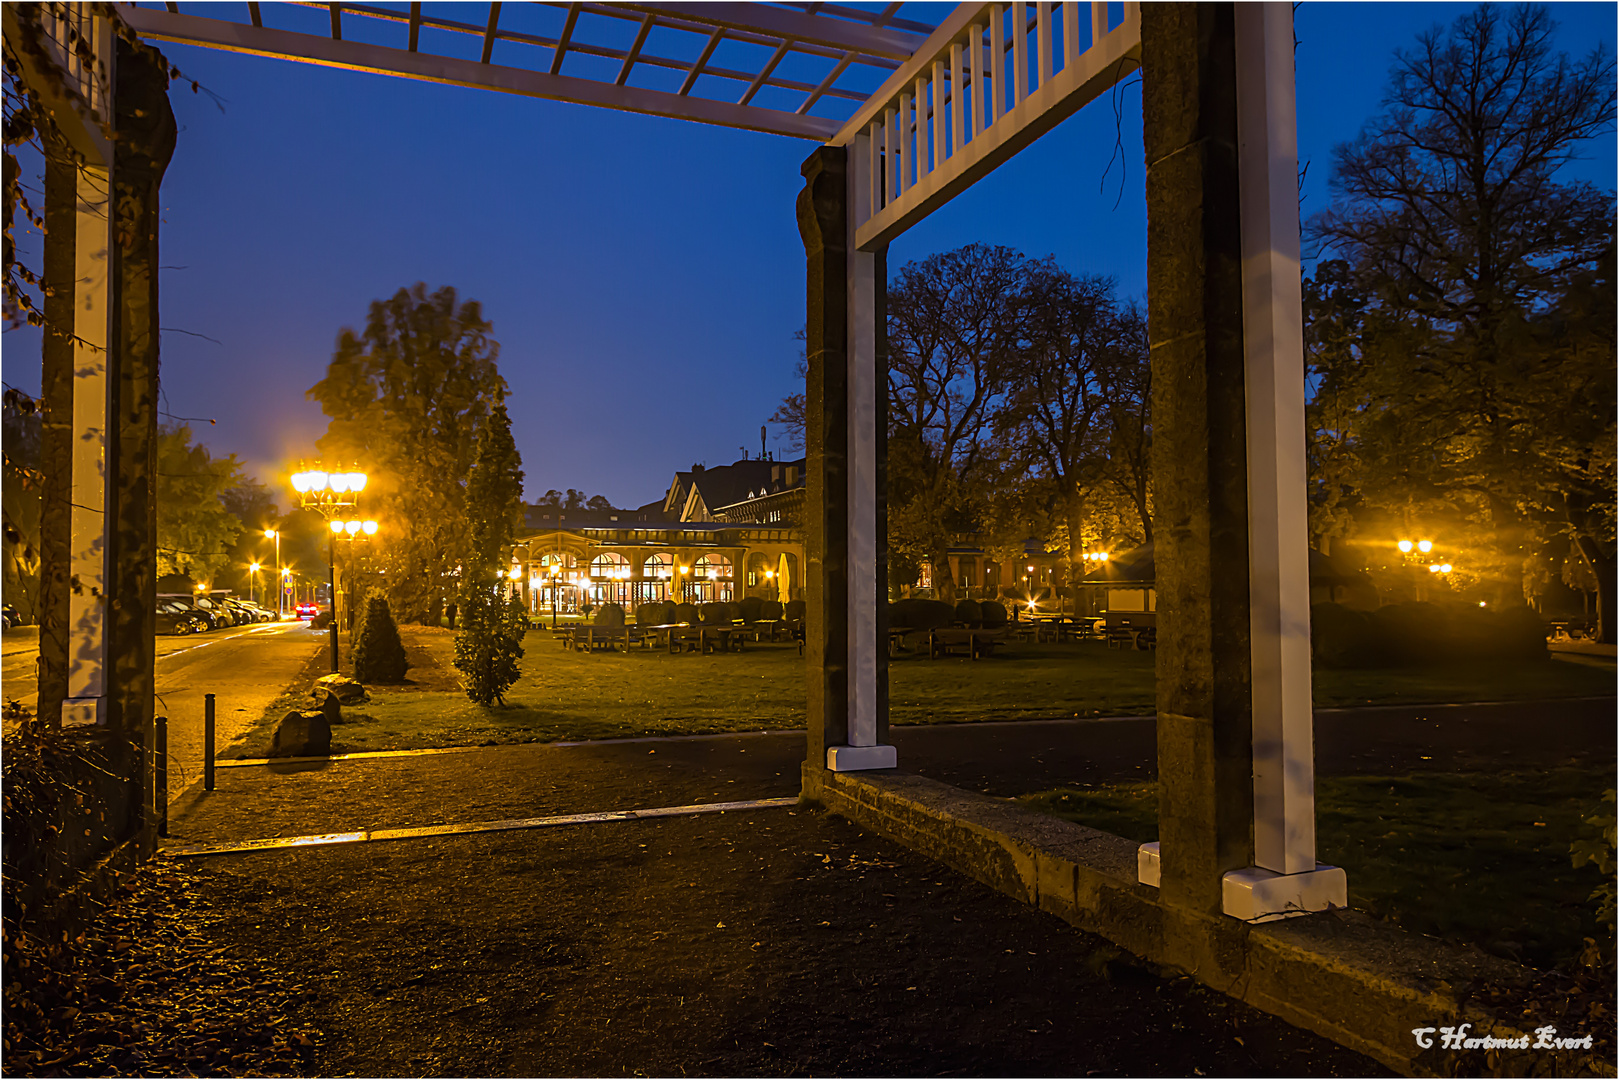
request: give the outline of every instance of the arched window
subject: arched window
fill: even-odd
[[[642,565],[642,572],[633,583],[634,600],[637,605],[652,602],[660,602],[668,599],[668,592],[675,562],[673,556],[667,553],[656,553],[646,557]]]
[[[630,604],[630,573],[629,560],[618,552],[603,552],[593,559],[590,566],[591,598],[597,604],[609,603]]]
[[[728,601],[733,598],[732,565],[730,559],[721,554],[708,554],[698,558],[693,567],[693,584],[698,602],[719,601]]]

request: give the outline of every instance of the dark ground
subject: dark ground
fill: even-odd
[[[1113,947],[831,815],[801,807],[192,858],[176,861],[195,880],[186,924],[200,929],[192,950],[257,975],[273,996],[297,988],[274,1032],[246,1032],[254,1003],[195,992],[192,960],[154,958],[147,972],[174,971],[175,992],[151,991],[153,1001],[184,1000],[186,1024],[206,1050],[135,1059],[151,1035],[83,1064],[43,1069],[12,1058],[7,1072],[104,1074],[296,1070],[311,1075],[1381,1075],[1377,1064],[1183,979],[1162,979]],[[493,747],[454,754],[220,769],[218,791],[190,793],[175,804],[171,844],[763,798],[797,793],[803,733],[789,733],[560,746]],[[1614,758],[1613,701],[1553,705],[1361,710],[1318,717],[1319,765],[1324,773],[1459,769]],[[1129,720],[897,729],[903,767],[1006,797],[1063,783],[1152,776],[1152,723]],[[231,1039],[252,1037],[267,1049],[240,1059]],[[89,1014],[60,1021],[68,1028],[106,1023]]]
[[[311,1067],[317,1072],[377,1075],[1360,1075],[1383,1072],[1374,1063],[1183,979],[1166,981],[1135,966],[1109,945],[825,813],[800,808],[222,857],[203,861],[205,888],[227,917],[212,928],[215,939],[306,986],[307,1022],[320,1030]]]

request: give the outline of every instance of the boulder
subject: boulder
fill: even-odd
[[[320,757],[329,755],[331,746],[331,726],[324,711],[298,711],[294,710],[285,716],[275,731],[269,757]],[[329,696],[328,700],[332,702],[335,709],[335,699]]]
[[[312,699],[318,703],[324,703],[328,696],[335,697],[339,704],[360,704],[370,699],[364,685],[352,678],[338,673],[334,673],[322,677],[315,682],[310,692]]]

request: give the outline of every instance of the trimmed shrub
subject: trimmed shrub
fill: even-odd
[[[908,598],[893,603],[889,610],[889,627],[917,631],[926,631],[950,626],[956,617],[956,607],[942,601],[916,598]]]
[[[373,591],[362,608],[362,618],[357,629],[352,651],[355,678],[362,683],[400,683],[410,667],[387,597]]]
[[[612,602],[602,605],[595,619],[595,625],[610,628],[621,627],[625,625],[626,618],[623,606]]]
[[[979,602],[979,606],[981,614],[982,626],[987,629],[994,629],[1006,626],[1009,620],[1008,608],[996,600],[984,600]]]
[[[784,618],[791,620],[803,620],[806,616],[806,604],[804,600],[800,599],[795,599],[786,604],[784,610]]]
[[[636,624],[642,626],[649,626],[662,625],[672,621],[668,616],[674,605],[667,602],[655,601],[641,604],[636,610]]]
[[[687,602],[683,602],[674,606],[670,616],[670,622],[695,624],[701,621],[697,605]]]
[[[1311,634],[1313,654],[1317,663],[1328,668],[1350,668],[1367,666],[1377,659],[1373,644],[1371,627],[1365,615],[1335,603],[1318,603],[1311,607]]]
[[[758,621],[760,617],[760,612],[764,604],[764,600],[756,596],[748,596],[741,599],[737,605],[740,611],[740,615],[744,622],[750,624]]]
[[[1394,666],[1409,666],[1430,663],[1438,659],[1443,651],[1443,641],[1447,635],[1446,621],[1440,609],[1432,603],[1414,602],[1384,606],[1368,616],[1373,641],[1378,649],[1377,661]]]
[[[972,627],[980,626],[983,620],[981,608],[979,602],[969,599],[964,599],[957,602],[954,608],[953,621]]]
[[[1540,616],[1527,606],[1520,604],[1498,610],[1492,614],[1497,626],[1494,655],[1499,658],[1533,662],[1550,660],[1550,654],[1547,644],[1547,628]]]

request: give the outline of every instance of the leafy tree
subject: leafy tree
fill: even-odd
[[[353,661],[356,679],[364,683],[397,683],[403,681],[409,665],[399,633],[385,594],[373,590],[368,596],[354,634]]]
[[[1523,562],[1548,529],[1566,530],[1601,570],[1605,635],[1612,636],[1612,491],[1612,315],[1600,315],[1611,288],[1612,193],[1559,178],[1559,169],[1578,154],[1583,141],[1612,128],[1615,99],[1613,63],[1599,49],[1578,63],[1550,50],[1553,23],[1544,8],[1483,6],[1421,36],[1415,49],[1397,53],[1384,108],[1353,142],[1335,149],[1334,206],[1310,222],[1309,235],[1343,258],[1343,266],[1318,269],[1312,315],[1329,315],[1330,328],[1312,332],[1313,374],[1330,397],[1312,410],[1315,529],[1333,531],[1351,464],[1361,473],[1360,495],[1388,506],[1446,505],[1488,527],[1474,560],[1504,601],[1521,597]]]
[[[225,493],[247,482],[240,461],[233,455],[215,459],[205,446],[193,443],[190,427],[182,424],[160,427],[157,448],[157,576],[184,575],[200,581],[211,579],[232,561],[231,550],[242,530],[242,522],[226,507]]]
[[[4,584],[5,602],[15,605],[27,623],[37,622],[41,529],[40,417],[32,399],[8,391],[5,396],[3,419],[4,465],[3,486]]]
[[[466,484],[480,426],[506,388],[496,366],[499,348],[476,301],[458,302],[456,291],[447,285],[430,294],[421,282],[371,306],[364,333],[343,329],[325,378],[307,392],[331,420],[319,447],[326,461],[336,466],[354,462],[370,475],[365,497],[370,516],[382,523],[387,539],[380,553],[399,618],[436,625],[452,595],[455,568],[468,560],[468,526]]]
[[[527,625],[520,603],[508,596],[502,574],[509,560],[514,532],[521,522],[522,469],[504,402],[498,401],[479,433],[476,455],[466,484],[470,533],[466,560],[462,563],[459,602],[462,624],[455,641],[455,665],[462,673],[464,687],[470,699],[487,706],[495,702],[504,703],[504,694],[519,677],[518,662],[522,656],[521,636]],[[511,614],[515,605],[520,621]]]

